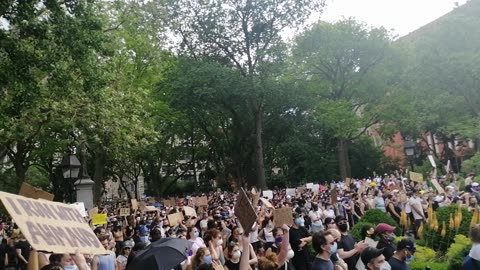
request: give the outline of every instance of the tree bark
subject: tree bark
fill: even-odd
[[[351,176],[351,167],[349,159],[348,148],[348,141],[347,139],[339,138],[337,144],[337,151],[339,164],[339,168],[340,178],[343,180],[347,179],[346,178]]]
[[[263,105],[259,105],[257,110],[255,113],[255,138],[256,144],[255,151],[256,165],[257,187],[260,189],[265,189],[267,188],[265,175],[265,171],[263,151],[263,142],[262,138],[263,126]]]

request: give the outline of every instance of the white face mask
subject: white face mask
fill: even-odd
[[[67,270],[78,270],[77,266],[75,265],[67,265],[62,267],[64,268],[62,269]]]
[[[295,255],[293,250],[290,249],[287,253],[287,257],[288,259],[292,259],[294,256]]]
[[[389,263],[388,262],[384,262],[380,267],[379,269],[382,270],[391,270],[391,267]]]
[[[223,244],[223,239],[221,239],[217,241],[217,245],[220,246],[224,245]]]
[[[239,259],[241,257],[241,253],[238,249],[238,251],[233,252],[232,257],[235,259]]]

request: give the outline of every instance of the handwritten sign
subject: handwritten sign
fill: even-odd
[[[288,207],[283,207],[285,208],[279,208],[274,210],[273,214],[275,227],[282,227],[284,223],[285,224],[289,226],[292,226],[293,224],[293,216],[292,208]]]
[[[82,253],[91,254],[106,254],[105,250],[89,226],[81,216],[75,206],[71,205],[43,200],[36,200],[17,195],[4,192],[0,192],[0,199],[7,210],[33,248],[36,250],[54,253],[67,253],[74,254],[77,249]]]
[[[438,182],[437,179],[433,178],[432,180],[431,178],[431,182],[432,184],[438,192],[440,194],[445,193],[445,191],[442,187]]]
[[[298,187],[296,190],[297,194],[303,194],[307,189],[304,187]]]
[[[132,207],[133,210],[137,210],[139,206],[138,205],[138,201],[135,199],[131,199],[131,203]]]
[[[420,182],[424,181],[423,176],[421,173],[411,172],[409,172],[409,175],[411,180],[416,182]]]
[[[264,197],[265,197],[271,200],[272,198],[273,200],[273,191],[271,190],[265,190],[265,192],[264,190],[262,194],[263,196]]]
[[[291,196],[295,196],[296,192],[296,189],[294,188],[287,188],[286,191],[286,195]]]
[[[180,220],[181,222],[184,218],[182,213],[180,212],[176,212],[178,213],[174,213],[167,216],[169,223],[170,226],[173,227],[177,225]]]
[[[107,214],[94,214],[92,220],[92,225],[102,225],[107,224]]]
[[[253,207],[251,203],[248,198],[247,194],[243,188],[241,188],[238,196],[237,197],[237,202],[234,209],[235,214],[239,221],[244,231],[249,231],[249,230],[257,219],[257,216]]]
[[[170,200],[164,200],[164,205],[166,206],[171,206],[169,207],[174,206],[175,206],[175,200],[174,200],[168,199]]]
[[[120,213],[119,211],[120,216],[129,216],[130,214],[130,208],[120,208]]]
[[[208,206],[208,198],[205,196],[201,197],[197,197],[196,204],[198,206]]]
[[[154,206],[145,206],[143,211],[146,212],[155,212],[160,210],[158,209]]]
[[[19,195],[35,199],[43,199],[49,201],[53,201],[54,197],[54,195],[45,191],[42,190],[34,187],[25,182],[23,182],[20,190]]]
[[[306,186],[306,188],[312,190],[313,189],[313,185],[315,184],[311,183],[307,183]]]
[[[274,208],[272,204],[266,199],[264,198],[260,198],[261,201],[265,207],[270,208]]]
[[[184,212],[186,216],[188,216],[193,217],[191,216],[197,217],[197,214],[194,208],[188,206],[184,206],[183,209]]]

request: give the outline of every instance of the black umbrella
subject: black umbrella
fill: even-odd
[[[185,260],[186,260],[192,246],[193,242],[177,238],[165,238],[154,242],[135,255],[135,257],[128,267],[128,270],[170,270]]]

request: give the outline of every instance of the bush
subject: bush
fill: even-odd
[[[366,211],[364,215],[362,217],[360,221],[360,222],[364,222],[373,224],[375,225],[381,223],[385,223],[396,227],[395,234],[397,235],[401,235],[402,231],[399,225],[390,215],[378,209],[371,209],[367,211]]]
[[[415,256],[415,260],[411,262],[409,266],[410,266],[411,270],[425,270],[427,266],[428,267],[433,270],[446,270],[448,269],[448,265],[447,263],[431,262],[425,262],[417,260],[417,259]]]
[[[424,231],[423,235],[426,246],[444,253],[446,252],[450,244],[454,243],[454,238],[456,234],[461,234],[467,236],[469,232],[469,228],[472,215],[466,208],[461,208],[463,217],[458,231],[448,228],[449,224],[450,214],[454,215],[458,208],[455,204],[450,206],[438,208],[436,212],[439,226],[438,232],[429,228],[428,224],[424,224]],[[447,228],[445,237],[441,237],[442,223],[445,222]]]
[[[375,226],[373,223],[363,222],[363,218],[362,220],[354,225],[350,231],[351,234],[357,243],[358,242],[364,240],[361,236],[361,230],[364,226],[368,226],[375,227]]]
[[[461,269],[462,269],[463,262],[464,258],[468,255],[472,244],[470,240],[470,239],[463,235],[456,235],[454,238],[454,242],[449,248],[446,254],[446,259],[448,263],[448,270]]]
[[[417,245],[416,249],[417,251],[415,254],[415,260],[421,262],[435,262],[437,259],[437,255],[435,251],[434,250],[427,247]]]

